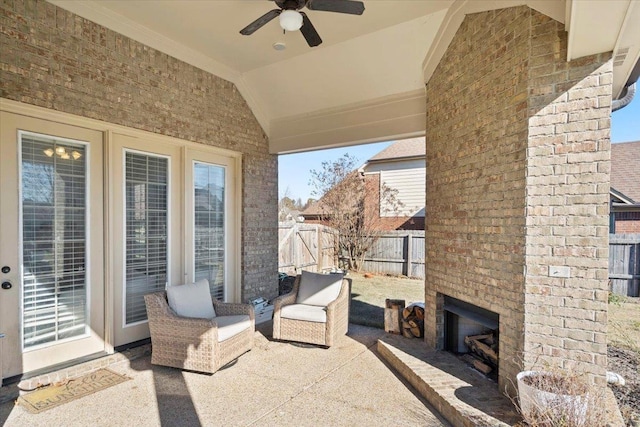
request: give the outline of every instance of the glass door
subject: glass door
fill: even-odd
[[[181,151],[179,147],[159,144],[125,135],[114,134],[111,153],[113,159],[112,176],[112,198],[114,209],[113,231],[114,262],[113,271],[115,305],[114,316],[114,345],[118,346],[146,338],[149,334],[144,294],[165,290],[168,283],[181,283],[183,274],[179,255],[182,251],[181,232],[181,202],[180,185]]]
[[[3,206],[0,228],[2,243],[3,288],[0,292],[0,327],[5,335],[2,373],[5,377],[31,371],[104,351],[103,255],[102,168],[102,133],[5,113],[1,113],[3,122],[0,179]]]

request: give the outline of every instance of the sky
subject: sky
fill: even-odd
[[[304,204],[308,198],[318,198],[312,194],[312,188],[309,184],[311,170],[320,170],[322,161],[333,161],[347,153],[357,158],[359,166],[391,144],[391,142],[384,142],[370,144],[295,154],[279,155],[279,198],[286,196],[295,200],[300,198]],[[632,102],[622,109],[612,113],[611,130],[611,139],[613,143],[635,141],[640,140],[640,94],[637,94]]]
[[[286,196],[297,201],[299,197],[304,204],[310,198],[320,198],[311,194],[313,189],[309,184],[311,170],[322,170],[322,161],[333,161],[347,153],[356,158],[358,167],[362,165],[376,154],[391,144],[391,142],[382,142],[349,147],[321,150],[303,153],[283,155],[279,155],[279,198]]]
[[[613,143],[622,142],[640,141],[640,87],[631,103],[625,107],[617,111],[612,113],[611,130],[611,140]],[[639,83],[635,86],[640,86],[640,81]]]

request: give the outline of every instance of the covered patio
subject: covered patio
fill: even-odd
[[[268,1],[155,2],[131,1],[4,0],[0,4],[0,132],[0,226],[3,287],[0,291],[1,377],[11,383],[75,361],[107,356],[149,337],[142,296],[167,286],[208,278],[213,295],[230,302],[245,302],[256,297],[274,298],[277,294],[277,154],[425,135],[427,170],[425,317],[425,352],[445,348],[446,320],[452,305],[476,313],[489,313],[501,342],[497,389],[510,391],[517,372],[538,362],[587,372],[594,382],[604,383],[606,359],[610,121],[612,103],[628,94],[640,73],[640,9],[638,1],[450,0],[366,1],[363,16],[308,11],[324,42],[312,49],[296,31],[283,33],[275,20],[248,37],[238,31],[274,6]],[[283,354],[299,348],[273,344]],[[225,376],[243,366],[242,358]],[[166,382],[182,377],[174,371]]]

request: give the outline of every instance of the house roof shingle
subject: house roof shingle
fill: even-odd
[[[636,203],[640,203],[640,141],[617,143],[611,144],[611,187],[632,199]]]
[[[415,157],[425,157],[426,152],[425,137],[420,137],[418,138],[414,138],[397,141],[385,149],[373,156],[369,161],[370,162],[408,158]]]
[[[321,205],[320,201],[315,201],[309,205],[301,214],[303,216],[320,216],[324,212]]]

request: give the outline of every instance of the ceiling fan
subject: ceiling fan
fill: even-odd
[[[299,29],[310,47],[317,46],[322,43],[322,40],[305,13],[300,11],[303,7],[312,10],[343,13],[357,15],[361,15],[364,11],[364,5],[362,1],[350,0],[273,0],[279,8],[271,10],[241,30],[240,33],[244,35],[250,35],[275,18],[279,16],[280,25],[284,31],[294,31]]]

